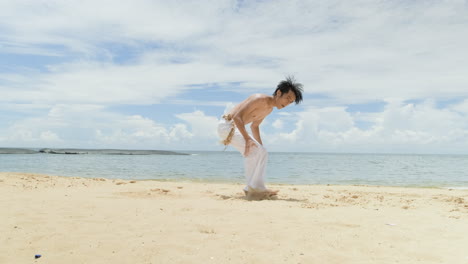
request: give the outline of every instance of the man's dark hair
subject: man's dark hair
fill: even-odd
[[[294,77],[292,76],[287,76],[285,80],[281,81],[278,85],[274,93],[273,92],[273,96],[275,96],[278,90],[281,91],[282,95],[285,93],[288,93],[291,89],[295,94],[296,98],[295,101],[296,105],[300,103],[303,99],[302,94],[303,90],[303,86],[301,83],[297,83]]]

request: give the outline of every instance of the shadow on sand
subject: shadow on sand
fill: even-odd
[[[278,195],[274,195],[272,196],[263,194],[247,195],[240,194],[230,195],[223,195],[217,194],[216,196],[224,200],[236,200],[255,201],[272,200],[276,201],[297,202],[305,202],[309,201],[306,199],[302,199],[286,198],[278,197]]]

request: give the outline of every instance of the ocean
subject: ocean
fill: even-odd
[[[292,153],[269,152],[266,183],[287,184],[379,185],[383,186],[428,187],[468,189],[468,155],[439,155],[353,154]],[[136,180],[176,180],[206,182],[221,182],[244,183],[243,159],[239,153],[234,151],[179,151],[191,155],[122,155],[80,154],[76,155],[40,153],[32,154],[0,154],[0,172],[22,172],[47,174],[51,175]]]

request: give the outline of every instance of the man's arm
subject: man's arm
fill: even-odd
[[[248,133],[245,128],[245,124],[243,120],[242,115],[238,114],[233,117],[233,120],[237,128],[244,138],[246,142],[249,140],[250,140],[250,135],[249,137]]]
[[[251,147],[255,147],[255,144],[249,135],[245,128],[246,123],[245,125],[244,119],[247,114],[251,112],[255,111],[256,105],[258,101],[258,99],[254,94],[247,99],[241,103],[237,106],[235,107],[237,108],[233,116],[232,117],[235,124],[237,128],[242,135],[245,141],[245,147],[244,156],[248,156]]]
[[[251,129],[253,136],[257,142],[263,145],[260,134],[259,125],[262,123],[263,119],[261,119],[261,120],[253,122],[252,123],[250,127],[251,127]]]
[[[248,134],[245,128],[245,124],[243,120],[242,115],[237,115],[233,117],[233,120],[237,128],[244,138],[245,142],[245,145],[244,156],[248,156],[250,152],[250,148],[253,147],[255,147],[255,144],[251,138]]]

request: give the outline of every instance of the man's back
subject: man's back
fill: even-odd
[[[273,108],[272,101],[272,97],[264,94],[255,94],[250,96],[242,102],[235,106],[228,114],[232,117],[240,117],[245,125],[255,121],[259,121],[263,120],[266,116],[272,112]]]

